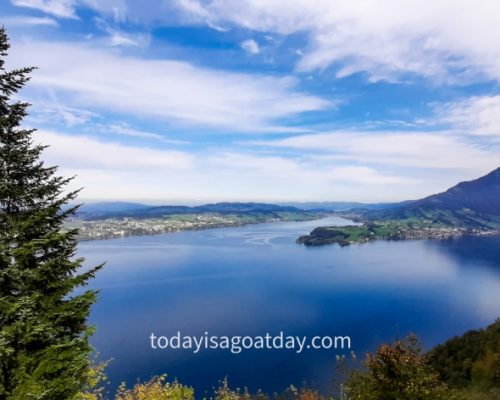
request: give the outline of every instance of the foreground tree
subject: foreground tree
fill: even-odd
[[[459,398],[456,393],[441,382],[438,375],[429,364],[427,356],[423,355],[415,336],[411,336],[405,341],[399,340],[392,344],[385,344],[379,347],[375,354],[368,354],[365,364],[367,370],[353,372],[347,383],[348,400],[453,400]]]
[[[89,365],[88,355],[91,350],[88,340],[92,330],[86,323],[91,305],[95,302],[96,292],[88,290],[76,296],[73,290],[84,285],[93,277],[99,266],[83,273],[77,273],[83,260],[74,258],[77,243],[75,230],[63,230],[63,221],[77,209],[65,205],[76,197],[77,192],[65,193],[65,187],[70,180],[56,175],[56,167],[46,167],[40,159],[44,146],[34,144],[31,137],[35,130],[23,130],[20,126],[29,104],[12,100],[13,96],[25,85],[33,68],[26,68],[9,71],[5,70],[5,59],[9,47],[8,38],[4,28],[0,28],[0,387],[0,399],[13,400],[60,400],[73,399],[85,382]]]

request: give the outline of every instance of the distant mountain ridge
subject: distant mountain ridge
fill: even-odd
[[[443,192],[417,200],[400,204],[383,210],[372,210],[365,212],[364,216],[370,219],[396,220],[416,218],[434,220],[434,222],[441,222],[449,225],[479,227],[497,227],[500,223],[500,167],[486,175],[475,180],[462,182]]]
[[[371,210],[382,209],[392,207],[398,203],[372,203],[350,202],[333,202],[325,201],[319,202],[281,202],[277,204],[296,207],[305,210],[330,211],[346,211],[354,209],[362,209]]]
[[[475,180],[462,182],[442,193],[433,195],[417,201],[408,207],[412,208],[422,207],[427,208],[435,208],[470,209],[477,212],[491,214],[500,215],[500,167],[488,174]]]
[[[144,205],[136,203],[115,203],[119,208],[105,207],[106,203],[101,203],[102,206],[85,205],[77,212],[77,217],[88,220],[92,220],[110,218],[122,218],[126,217],[137,218],[158,218],[174,214],[195,214],[208,213],[231,214],[273,213],[284,212],[299,212],[304,210],[294,207],[263,203],[245,202],[223,202],[219,203],[213,203],[196,206],[174,205],[156,206]]]
[[[420,199],[394,203],[367,204],[351,202],[321,202],[273,204],[252,202],[225,202],[205,204],[198,206],[170,205],[154,206],[137,203],[117,202],[84,204],[77,214],[77,217],[88,220],[129,217],[134,218],[158,218],[175,214],[195,214],[208,213],[231,214],[268,214],[288,212],[294,213],[306,211],[313,212],[336,211],[345,215],[352,214],[360,215],[366,220],[399,221],[423,220],[439,225],[478,228],[500,229],[500,167],[482,177],[471,181],[462,182],[443,192]]]
[[[336,243],[343,247],[355,243],[364,243],[376,240],[407,240],[430,239],[446,239],[467,234],[474,235],[500,234],[500,168],[497,169],[482,177],[472,181],[462,182],[444,192],[413,201],[402,202],[392,207],[375,210],[363,209],[357,209],[339,213],[344,217],[352,219],[361,224],[344,226],[323,226],[315,228],[307,235],[301,235],[296,242],[309,246],[316,246]]]
[[[143,209],[151,206],[141,203],[130,202],[114,201],[104,201],[102,202],[95,202],[85,203],[79,208],[78,213],[83,214],[103,213],[114,212],[125,212],[134,210]]]

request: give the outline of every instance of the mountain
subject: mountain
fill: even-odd
[[[354,243],[362,243],[380,239],[388,240],[429,239],[436,238],[441,239],[459,236],[465,234],[490,234],[500,232],[500,167],[490,173],[476,180],[460,183],[444,192],[413,201],[406,201],[393,206],[376,210],[371,209],[358,209],[339,213],[360,223],[356,225],[317,227],[307,235],[301,235],[296,242],[310,246],[315,246],[335,243],[344,246]]]
[[[281,205],[292,206],[297,207],[303,210],[328,211],[346,211],[356,209],[372,210],[378,209],[382,209],[394,206],[396,203],[370,203],[348,202],[288,202],[284,203],[278,203]]]
[[[130,212],[133,211],[143,209],[150,207],[150,206],[145,204],[132,202],[122,202],[116,201],[114,202],[105,202],[85,203],[79,208],[77,212],[77,216],[81,218],[98,218],[99,216],[106,215],[110,213]]]
[[[208,213],[231,214],[268,214],[288,212],[299,212],[304,211],[296,207],[278,205],[263,203],[257,203],[249,202],[245,203],[231,202],[222,202],[190,207],[191,206],[177,205],[153,206],[139,205],[135,206],[137,203],[130,203],[130,208],[122,207],[122,203],[117,203],[119,208],[108,207],[102,212],[103,208],[93,207],[82,207],[83,211],[78,213],[77,216],[83,219],[92,220],[110,218],[121,218],[125,217],[138,218],[157,218],[175,214],[197,214]],[[114,203],[104,203],[108,205]]]
[[[406,207],[409,209],[451,209],[455,210],[468,209],[481,213],[500,215],[500,168],[497,169],[484,176],[472,181],[462,182],[442,193],[433,195],[417,201]]]
[[[403,203],[396,206],[380,210],[370,210],[363,213],[364,217],[375,220],[425,219],[435,223],[440,223],[450,226],[489,227],[495,228],[500,226],[500,167],[486,175],[475,180],[462,182],[444,192],[426,197],[415,201]]]
[[[245,203],[237,203],[228,202],[222,203],[208,204],[200,206],[194,208],[204,212],[234,213],[237,212],[241,213],[254,212],[292,212],[303,211],[297,207],[289,206],[285,206],[272,204],[262,203],[255,203],[251,202]]]

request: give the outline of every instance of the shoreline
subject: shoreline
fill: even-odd
[[[482,228],[442,227],[427,227],[407,229],[391,230],[386,227],[382,227],[384,230],[374,224],[367,224],[360,226],[334,227],[319,227],[310,232],[310,234],[300,236],[295,242],[309,247],[333,244],[337,244],[342,247],[349,246],[355,244],[360,244],[382,240],[389,241],[424,240],[442,240],[467,236],[492,236],[500,234],[500,229]]]
[[[332,213],[304,213],[298,216],[269,217],[255,216],[253,220],[238,218],[234,218],[222,217],[218,219],[207,220],[199,219],[197,221],[177,219],[162,218],[140,219],[127,218],[119,219],[111,219],[92,221],[82,221],[84,220],[72,221],[74,224],[82,224],[76,227],[79,231],[78,240],[84,242],[98,240],[118,239],[127,237],[156,235],[160,234],[223,228],[236,228],[251,225],[286,222],[302,222],[320,220],[327,217],[334,216]]]

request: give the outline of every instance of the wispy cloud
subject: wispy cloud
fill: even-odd
[[[86,7],[118,22],[127,20],[142,23],[146,26],[162,22],[171,23],[175,17],[185,23],[201,23],[219,31],[227,31],[232,25],[260,32],[287,35],[304,33],[308,43],[301,51],[300,60],[296,66],[299,71],[309,72],[334,66],[338,78],[362,72],[372,81],[385,80],[395,82],[406,78],[410,75],[418,75],[437,83],[461,84],[482,79],[500,80],[500,46],[496,38],[500,36],[500,26],[497,22],[500,6],[496,0],[479,0],[472,5],[468,0],[441,0],[422,7],[420,0],[410,0],[403,2],[396,0],[371,1],[360,3],[340,0],[296,1],[276,0],[263,1],[245,0],[235,2],[231,0],[174,0],[170,2],[150,2],[146,8],[140,2],[129,0],[110,0],[103,2],[92,0],[10,0],[15,5],[33,8],[61,18],[77,18],[76,7]],[[132,45],[136,40],[117,30],[111,37],[116,45]]]
[[[36,133],[35,139],[40,142],[51,146],[45,151],[45,157],[49,158],[52,163],[75,169],[94,169],[101,168],[105,171],[123,170],[144,171],[157,169],[182,170],[191,168],[193,164],[193,157],[188,153],[170,150],[161,150],[144,147],[137,147],[99,140],[80,135],[65,135],[50,131],[41,130]]]
[[[331,107],[331,103],[319,97],[302,93],[296,88],[297,80],[291,77],[276,77],[223,71],[199,67],[181,61],[141,59],[80,44],[26,41],[16,43],[11,54],[14,65],[26,65],[35,64],[40,67],[34,74],[30,87],[53,91],[72,107],[104,110],[166,120],[173,122],[250,132],[287,131],[287,127],[280,126],[278,120],[305,112],[320,110]]]
[[[413,183],[414,179],[388,174],[366,166],[359,166],[352,163],[343,163],[333,162],[325,158],[312,155],[303,155],[299,157],[285,157],[281,155],[270,155],[246,152],[234,152],[224,151],[209,158],[212,163],[227,168],[232,168],[255,175],[261,178],[272,180],[277,184],[280,180],[288,183],[294,179],[298,182],[309,182],[309,184],[331,186],[330,190],[338,182],[357,184],[379,185],[408,184]]]
[[[33,9],[17,11],[40,16],[10,16],[3,19],[16,28],[8,61],[9,67],[39,65],[21,96],[34,104],[26,123],[43,129],[36,138],[52,146],[44,153],[49,164],[60,164],[65,175],[78,174],[78,185],[86,186],[86,198],[184,200],[340,200],[385,201],[417,198],[445,189],[461,180],[475,178],[497,167],[500,150],[500,97],[494,80],[500,81],[500,25],[496,23],[500,10],[498,2],[481,0],[473,5],[465,0],[440,0],[422,7],[421,1],[371,0],[360,3],[340,0],[240,0],[175,0],[164,2],[129,0],[12,0],[12,4]],[[425,77],[432,85],[408,85],[408,80]],[[57,30],[28,29],[24,26],[59,26]],[[462,87],[442,90],[434,84],[454,84]],[[394,84],[368,85],[368,81],[388,81]],[[249,57],[223,57],[243,52]],[[465,85],[483,79],[483,85]],[[185,25],[196,25],[198,29],[185,29]],[[33,32],[47,35],[43,40]]]
[[[464,99],[435,106],[436,117],[433,122],[447,124],[468,134],[475,135],[482,135],[497,139],[500,139],[500,95],[494,96],[474,96]]]
[[[97,114],[91,111],[84,109],[71,107],[64,105],[57,101],[46,99],[42,100],[38,99],[31,99],[32,106],[30,109],[30,113],[27,118],[27,121],[31,124],[52,124],[50,125],[58,124],[67,127],[71,127],[89,122],[93,118],[97,117]]]
[[[305,32],[310,41],[298,65],[298,70],[307,71],[321,69],[334,65],[337,69],[337,76],[341,77],[360,72],[366,72],[371,80],[397,80],[406,74],[416,74],[437,82],[459,83],[486,77],[500,81],[500,45],[496,39],[500,34],[500,25],[497,20],[500,12],[500,3],[494,0],[479,0],[473,4],[466,0],[443,0],[427,4],[423,7],[421,1],[411,0],[403,2],[396,0],[349,2],[338,0],[322,0],[318,1],[298,0],[291,2],[284,0],[259,1],[245,0],[237,2],[229,0],[212,0],[208,2],[179,0],[178,6],[193,17],[200,16],[214,23],[225,23],[263,32],[273,32],[285,35]]]
[[[76,19],[78,18],[75,11],[75,5],[76,1],[72,0],[11,0],[11,3],[16,6],[36,9],[48,14],[58,17],[63,18],[67,18]]]
[[[109,39],[108,43],[112,46],[122,46],[129,47],[127,46],[140,47],[147,47],[150,42],[150,35],[145,33],[137,33],[133,34],[124,32],[120,29],[111,27],[109,23],[104,19],[97,16],[94,20],[97,27],[101,30],[105,32],[109,35]]]
[[[119,135],[138,138],[155,140],[161,142],[169,144],[186,144],[189,142],[178,140],[170,139],[163,134],[156,133],[142,130],[136,129],[125,123],[111,123],[113,124],[100,125],[99,127],[100,131],[105,132],[110,132]]]
[[[47,26],[56,27],[59,25],[55,19],[48,17],[36,17],[14,16],[9,17],[5,17],[1,20],[7,27],[20,26]]]
[[[240,44],[243,50],[245,50],[247,53],[255,55],[260,53],[260,48],[257,42],[256,41],[252,39],[249,39],[244,41]]]
[[[451,131],[428,132],[404,131],[335,131],[326,133],[302,135],[277,140],[254,142],[255,145],[288,149],[297,149],[311,152],[320,158],[347,162],[353,162],[390,167],[401,167],[450,171],[455,170],[472,174],[480,174],[498,167],[498,149],[480,146],[453,135]]]
[[[170,202],[178,200],[204,201],[241,200],[269,201],[329,199],[374,201],[378,200],[403,199],[416,194],[415,184],[417,179],[376,168],[348,163],[340,163],[313,157],[286,157],[279,155],[271,155],[241,150],[208,149],[194,154],[186,151],[160,150],[105,141],[86,136],[62,134],[50,131],[41,131],[36,134],[36,139],[51,146],[44,153],[45,160],[52,165],[60,165],[64,174],[78,176],[74,188],[84,186],[83,199],[146,199]]]

